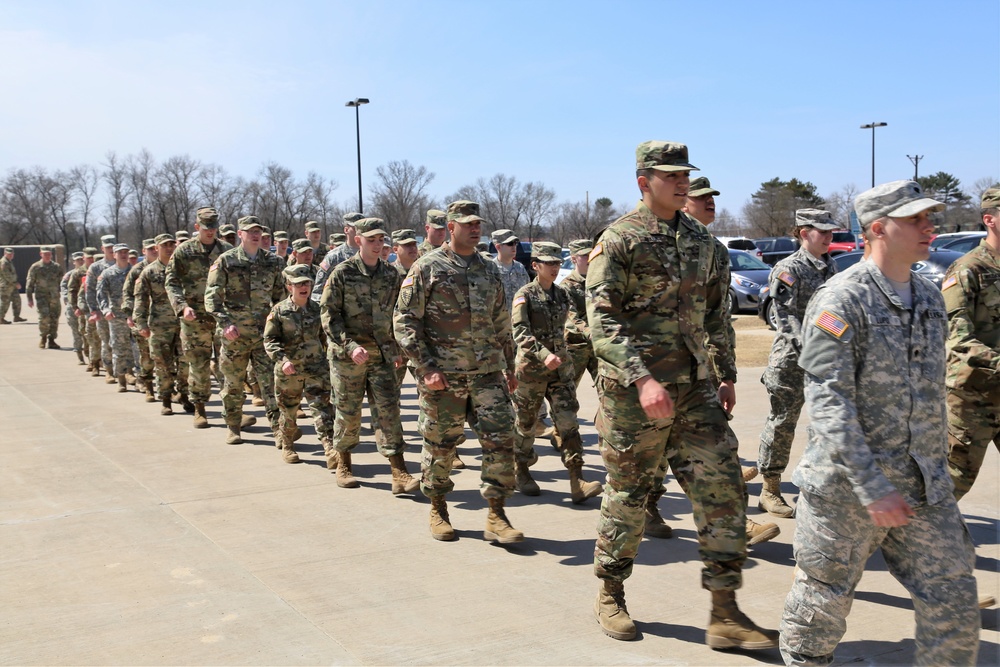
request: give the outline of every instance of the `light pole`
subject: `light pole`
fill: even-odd
[[[873,189],[875,186],[875,128],[888,126],[886,122],[874,122],[860,126],[861,129],[872,129],[872,177],[871,181]]]
[[[356,99],[346,102],[345,106],[350,107],[354,107],[356,112],[357,157],[358,177],[358,199],[359,213],[363,213],[362,190],[361,159],[360,138],[359,109],[361,105],[370,103],[368,98],[357,98]]]

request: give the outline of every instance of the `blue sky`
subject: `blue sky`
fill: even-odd
[[[889,123],[877,131],[877,181],[912,177],[909,155],[921,154],[920,174],[949,171],[968,186],[981,177],[1000,177],[1000,4],[996,0],[940,2],[545,2],[306,2],[153,2],[7,0],[0,5],[0,91],[0,170],[38,165],[54,169],[101,162],[108,149],[124,155],[148,148],[160,161],[177,153],[220,164],[233,174],[251,177],[264,162],[275,161],[302,177],[311,169],[340,182],[334,198],[343,202],[357,195],[354,112],[343,103],[358,96],[372,101],[361,109],[363,176],[367,185],[381,163],[406,159],[437,174],[429,192],[440,200],[464,185],[499,172],[548,185],[563,202],[606,196],[621,204],[635,201],[634,145],[649,138],[688,143],[691,159],[721,192],[719,205],[736,213],[760,183],[776,176],[813,181],[824,196],[852,183],[861,191],[871,184],[871,133],[858,127],[873,120]]]

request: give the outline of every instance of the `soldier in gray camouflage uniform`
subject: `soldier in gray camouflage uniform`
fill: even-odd
[[[96,248],[87,246],[82,250],[83,263],[73,271],[71,271],[67,284],[67,300],[78,322],[78,329],[80,333],[82,349],[87,361],[86,372],[92,372],[94,364],[98,364],[99,350],[96,356],[92,352],[90,346],[90,340],[87,334],[87,317],[89,313],[85,298],[85,278],[88,270],[94,261],[95,255],[99,252]]]
[[[25,293],[29,309],[37,306],[39,321],[40,340],[39,348],[60,349],[55,340],[57,336],[60,310],[60,284],[63,272],[53,260],[53,247],[45,246],[40,249],[40,260],[31,265],[27,273]]]
[[[132,359],[130,322],[132,313],[123,309],[123,286],[132,267],[129,263],[129,247],[124,244],[116,244],[113,248],[115,264],[102,271],[97,284],[97,301],[104,320],[108,322],[113,363],[113,376],[109,375],[107,381],[111,385],[116,377],[119,384],[119,392],[127,391],[126,373],[131,369]]]
[[[335,267],[323,292],[321,303],[322,320],[328,338],[330,364],[333,380],[336,409],[333,445],[338,454],[337,485],[343,488],[357,488],[359,484],[353,475],[351,455],[359,440],[362,401],[367,391],[382,434],[377,443],[381,454],[389,460],[392,471],[392,490],[393,494],[412,493],[420,484],[408,474],[403,456],[404,446],[400,417],[400,386],[396,378],[396,370],[405,366],[402,354],[394,338],[391,313],[399,292],[402,276],[379,257],[386,231],[385,222],[377,218],[363,218],[355,223],[360,250],[358,254]]]
[[[126,278],[123,288],[122,307],[125,312],[129,314],[129,326],[131,330],[134,351],[138,353],[134,364],[137,368],[137,376],[139,389],[145,392],[147,402],[156,402],[156,397],[154,391],[154,363],[149,351],[149,341],[144,337],[137,335],[138,330],[132,318],[135,304],[135,288],[142,271],[158,257],[158,247],[153,237],[142,241],[144,257],[133,265]]]
[[[494,231],[491,238],[498,254],[494,259],[499,268],[504,288],[506,303],[509,311],[512,307],[512,302],[517,291],[527,284],[531,279],[524,265],[515,259],[516,249],[519,243],[519,238],[510,230],[504,229]]]
[[[114,383],[114,378],[109,333],[109,325],[102,315],[97,299],[97,286],[100,276],[104,270],[115,264],[114,251],[115,239],[114,235],[103,235],[101,239],[101,249],[104,257],[95,260],[88,270],[84,287],[85,298],[89,309],[88,322],[88,334],[91,339],[90,346],[92,350],[97,349],[97,354],[92,353],[91,358],[99,357],[106,374],[111,379],[109,383]],[[100,375],[99,365],[94,368],[92,375],[96,377]]]
[[[806,408],[811,419],[808,444],[792,478],[800,488],[794,546],[797,567],[794,584],[786,599],[781,628],[781,652],[786,664],[827,665],[834,659],[834,651],[844,633],[855,590],[870,554],[880,548],[890,572],[910,592],[917,618],[914,663],[920,665],[973,665],[976,661],[980,621],[976,601],[972,543],[957,506],[947,467],[945,397],[945,343],[947,322],[942,294],[933,284],[910,270],[912,263],[927,258],[934,227],[928,214],[945,206],[924,196],[916,182],[895,180],[859,194],[854,204],[861,225],[871,232],[871,257],[834,277],[816,292],[804,315],[799,365],[805,370]]]
[[[20,316],[21,310],[21,300],[19,292],[21,285],[17,279],[17,275],[13,260],[15,254],[13,248],[8,247],[3,250],[3,256],[0,260],[0,324],[11,324],[5,318],[8,308],[12,309],[14,322],[22,322],[27,321]]]
[[[509,317],[496,264],[483,259],[476,249],[484,220],[479,215],[479,204],[463,200],[449,204],[447,216],[451,241],[417,260],[402,284],[394,316],[394,336],[416,370],[421,411],[420,430],[423,437],[422,492],[431,499],[430,529],[433,539],[454,540],[455,534],[449,520],[445,496],[455,486],[449,477],[456,446],[463,441],[466,420],[477,434],[483,451],[480,492],[490,505],[484,538],[505,543],[522,541],[525,536],[510,525],[504,510],[505,499],[514,492],[514,418],[510,395],[517,383],[513,370],[515,357]]]
[[[254,365],[272,431],[278,433],[280,412],[274,396],[272,365],[263,347],[263,328],[272,306],[282,300],[285,291],[280,259],[260,247],[262,226],[257,216],[246,216],[238,220],[240,246],[226,251],[212,264],[208,276],[205,297],[205,309],[215,318],[223,338],[220,364],[226,380],[221,393],[224,416],[228,430],[226,444],[241,444],[240,431],[254,424],[255,417],[243,415],[244,392],[248,363]]]
[[[83,338],[80,332],[78,319],[75,306],[70,302],[69,287],[69,282],[74,276],[79,274],[80,268],[84,265],[83,252],[74,252],[71,257],[74,266],[63,275],[60,285],[60,296],[65,318],[73,336],[73,349],[76,353],[80,364],[85,365],[83,346]]]
[[[356,236],[355,222],[366,217],[356,212],[349,212],[343,216],[345,237],[346,241],[339,247],[327,253],[321,262],[312,262],[316,268],[315,282],[313,288],[314,299],[318,300],[333,269],[339,264],[353,256],[358,252],[359,245]]]
[[[595,573],[602,582],[594,610],[603,631],[614,639],[633,639],[636,631],[625,604],[623,581],[630,575],[644,528],[647,497],[661,486],[660,463],[665,459],[692,503],[702,561],[702,586],[711,592],[712,608],[705,641],[713,648],[763,649],[777,646],[777,632],[760,629],[736,607],[735,590],[742,585],[742,567],[746,557],[746,516],[741,470],[728,433],[728,414],[735,403],[736,367],[727,329],[725,302],[726,286],[718,281],[718,246],[704,226],[680,210],[685,203],[691,169],[686,145],[653,141],[640,144],[636,151],[637,182],[643,197],[637,208],[607,227],[591,254],[587,280],[587,314],[599,367],[600,408],[596,420],[602,454],[608,473],[595,550]]]
[[[436,209],[431,209],[427,211],[425,218],[425,240],[418,245],[418,253],[421,257],[442,246],[447,240],[447,214],[443,211]]]
[[[777,329],[770,353],[768,365],[761,379],[768,392],[771,407],[760,437],[758,468],[764,479],[758,508],[775,516],[789,518],[794,512],[781,495],[780,487],[781,477],[787,466],[797,423],[804,402],[803,373],[798,364],[804,315],[808,302],[819,287],[836,273],[836,267],[828,252],[833,230],[839,227],[827,211],[816,209],[798,209],[795,214],[794,236],[801,246],[796,252],[775,264],[769,275],[769,286],[778,320]]]

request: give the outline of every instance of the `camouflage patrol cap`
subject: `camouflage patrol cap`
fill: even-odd
[[[811,226],[821,231],[831,231],[839,228],[832,215],[827,211],[819,209],[810,208],[806,209],[799,209],[795,211],[795,225],[799,227]]]
[[[372,237],[380,234],[385,235],[386,231],[385,222],[379,218],[369,217],[357,221],[356,226],[358,234],[367,237]]]
[[[90,256],[92,257],[100,254],[100,250],[95,247],[90,246],[83,248],[82,253],[86,256]]]
[[[114,235],[104,235],[100,237],[102,247],[114,246],[116,239]]]
[[[146,238],[148,239],[143,239],[142,243],[142,247],[144,250],[150,248],[155,247],[156,243],[154,238]]]
[[[449,204],[447,214],[447,221],[453,221],[459,224],[469,224],[477,222],[486,222],[483,218],[479,216],[480,208],[478,203],[467,200],[459,200]]]
[[[499,230],[495,230],[491,235],[491,239],[494,245],[502,245],[519,241],[517,236],[509,229],[501,229]]]
[[[287,231],[282,230],[278,230],[273,233],[273,237],[275,241],[289,241],[289,235]]]
[[[589,255],[594,247],[593,241],[589,239],[577,239],[570,242],[568,246],[572,255]]]
[[[163,233],[156,236],[154,240],[157,245],[168,243],[175,242],[174,238],[171,234],[167,233]]]
[[[308,240],[309,239],[300,238],[293,241],[292,244],[293,250],[297,252],[305,250],[313,250]]]
[[[283,269],[282,273],[285,277],[286,282],[296,284],[307,282],[312,282],[313,278],[310,265],[306,264],[296,264]]]
[[[316,221],[307,221],[304,226],[304,231],[307,233],[315,231],[321,231],[320,224]]]
[[[336,233],[330,234],[329,239],[331,243],[345,243],[347,239],[346,234],[342,233]]]
[[[427,211],[425,218],[425,225],[437,229],[445,229],[447,220],[449,219],[445,212],[437,209],[431,209]]]
[[[554,261],[562,262],[562,252],[561,248],[558,244],[550,242],[533,242],[531,256],[533,261],[547,262]]]
[[[238,227],[240,231],[248,231],[254,228],[258,228],[263,229],[263,226],[258,218],[254,215],[250,215],[239,218],[238,223]]]
[[[925,197],[922,189],[915,181],[899,180],[879,185],[858,195],[855,201],[855,210],[862,227],[866,227],[876,220],[889,216],[902,218],[912,216],[924,211],[941,212],[946,206],[941,202]]]
[[[981,209],[983,210],[1000,207],[1000,186],[987,189],[983,194],[981,200]]]
[[[123,243],[118,243],[113,246],[113,253],[117,253],[123,250],[129,250],[128,245]]]
[[[40,253],[53,253],[53,247],[51,246],[41,246],[40,249]]]
[[[636,170],[651,169],[668,172],[677,171],[686,171],[697,170],[697,168],[689,163],[687,146],[681,143],[657,141],[648,141],[640,144],[636,150]]]
[[[708,195],[717,196],[721,194],[719,191],[712,188],[709,179],[703,176],[690,180],[689,190],[687,196],[693,198]]]
[[[179,242],[189,240],[190,236],[188,230],[178,230],[175,235],[176,240]]]
[[[14,249],[11,247],[5,247],[3,252],[12,254],[14,253]]]
[[[236,228],[231,224],[227,223],[219,227],[219,234],[223,236],[227,236],[236,233]]]
[[[137,259],[139,254],[138,251],[134,249],[130,249],[129,252],[129,256]]]
[[[477,243],[477,251],[484,252],[488,252],[489,244],[485,241],[481,241]]]
[[[416,235],[413,229],[400,229],[392,232],[391,237],[393,244],[401,245],[412,244],[416,244]]]
[[[205,228],[214,229],[219,227],[219,215],[217,211],[214,207],[200,207],[196,213],[196,221],[201,228]]]
[[[78,251],[73,253],[72,252],[71,259],[75,261],[78,260],[83,260],[84,256],[83,252]]]
[[[365,217],[362,213],[356,212],[348,212],[342,216],[344,221],[345,225],[353,226],[357,221],[362,219]],[[346,235],[345,240],[346,242]]]
[[[262,235],[263,236],[271,237],[271,231],[269,227],[265,225],[261,225]]]

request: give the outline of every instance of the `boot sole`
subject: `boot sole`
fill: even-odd
[[[524,537],[523,535],[511,537],[502,537],[490,531],[484,531],[484,540],[504,544],[516,543],[524,541]]]
[[[770,515],[780,518],[794,518],[794,509],[790,508],[785,512],[780,513],[772,511],[767,508],[761,503],[759,503],[758,508],[760,511],[765,512]]]
[[[431,532],[432,538],[438,541],[454,541],[457,535],[453,532],[449,533],[437,533]]]
[[[748,641],[743,641],[734,639],[727,637],[706,635],[706,644],[714,650],[732,649],[736,648],[746,650],[764,650],[778,647],[778,640]]]
[[[780,529],[776,526],[773,527],[747,541],[748,546],[753,546],[770,540],[780,534]]]

